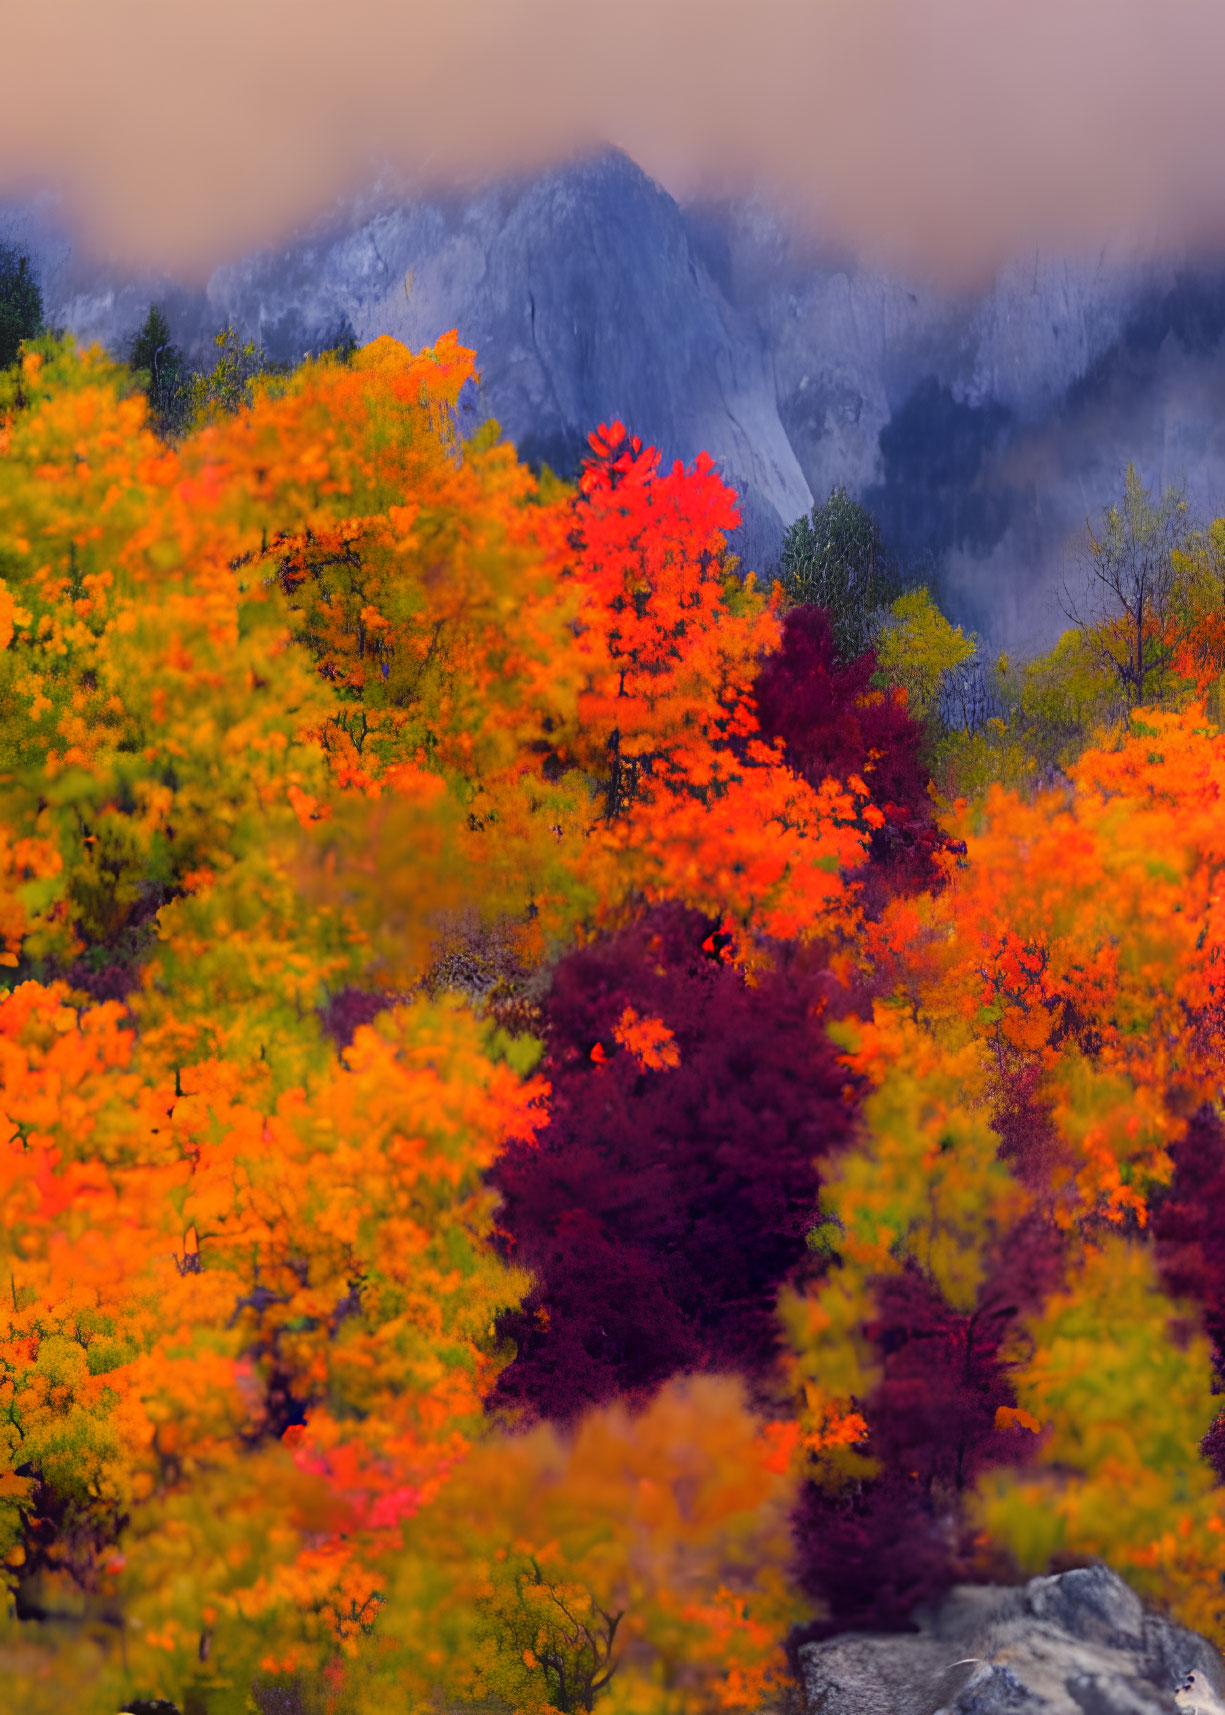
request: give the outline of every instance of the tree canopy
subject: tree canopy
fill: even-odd
[[[1103,1556],[1183,1620],[1225,1640],[1222,1604],[1225,1128],[1222,1123],[1225,741],[1213,716],[1212,535],[1180,545],[1164,705],[1122,709],[1109,728],[1067,689],[1088,658],[1066,646],[1025,675],[1002,661],[996,727],[942,729],[937,688],[969,644],[922,591],[893,596],[869,651],[844,659],[830,612],[739,577],[726,551],[737,503],[707,457],[669,469],[620,423],[597,425],[578,484],[532,475],[494,425],[464,441],[455,408],[476,361],[452,333],[418,354],[391,340],[245,378],[170,441],[154,431],[144,373],[42,336],[0,380],[0,1382],[0,1702],[27,1711],[419,1710],[752,1712],[785,1699],[788,1642],[845,1626],[896,1625],[948,1585]],[[1058,706],[1062,774],[1046,787],[1030,740]],[[956,771],[994,777],[955,797]]]

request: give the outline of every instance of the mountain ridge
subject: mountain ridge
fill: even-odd
[[[132,280],[87,262],[56,225],[51,201],[0,211],[0,237],[30,249],[41,271],[50,319],[118,352],[155,299],[164,304],[177,340],[201,358],[216,327],[230,321],[275,358],[292,361],[350,331],[361,342],[387,332],[418,348],[453,326],[476,351],[482,386],[465,413],[471,424],[493,415],[527,459],[573,472],[597,423],[618,417],[671,462],[707,450],[741,497],[743,524],[732,545],[748,566],[768,571],[788,523],[840,483],[873,508],[899,555],[932,574],[955,615],[1009,648],[1048,642],[1060,624],[1049,591],[1067,571],[1069,541],[1086,516],[1111,500],[1128,457],[1156,482],[1185,479],[1202,513],[1225,506],[1225,437],[1217,427],[1215,401],[1225,380],[1225,272],[1213,262],[1163,254],[1017,258],[980,292],[954,294],[880,271],[801,239],[761,200],[680,205],[621,152],[611,150],[475,192],[403,201],[380,189],[326,216],[292,242],[222,265],[194,292],[166,277]]]

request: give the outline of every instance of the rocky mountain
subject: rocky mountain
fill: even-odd
[[[1079,262],[1040,256],[1014,262],[980,293],[952,295],[804,248],[763,208],[734,206],[688,215],[708,268],[731,302],[761,329],[772,362],[779,415],[814,495],[842,482],[876,513],[899,553],[934,572],[951,609],[998,642],[1021,648],[1049,639],[1062,625],[1054,586],[1076,578],[1074,543],[1086,520],[1116,496],[1129,458],[1155,484],[1183,483],[1205,519],[1225,511],[1225,423],[1219,405],[1225,380],[1225,269],[1182,256],[1117,253]]]
[[[618,417],[672,460],[709,450],[742,498],[741,552],[758,564],[773,554],[786,524],[812,504],[812,496],[778,415],[768,361],[759,332],[720,293],[690,241],[682,212],[674,201],[621,154],[612,153],[529,181],[502,185],[472,198],[355,206],[294,244],[224,266],[194,295],[167,280],[119,281],[86,273],[61,240],[30,218],[0,222],[0,237],[33,245],[42,266],[49,314],[80,337],[118,349],[139,323],[152,297],[163,301],[177,338],[203,357],[212,331],[227,321],[258,338],[272,358],[293,359],[350,330],[361,343],[386,332],[418,348],[453,326],[477,352],[483,379],[473,415],[494,415],[527,459],[575,471],[592,428]]]
[[[594,424],[618,416],[671,460],[709,450],[741,496],[744,525],[735,546],[749,566],[769,567],[786,524],[841,482],[876,512],[900,555],[934,574],[952,611],[997,643],[1020,649],[1048,641],[1061,623],[1052,590],[1069,572],[1069,541],[1087,516],[1114,496],[1129,457],[1155,482],[1183,480],[1206,517],[1225,509],[1225,442],[1218,405],[1225,376],[1225,269],[1183,257],[1119,253],[1077,263],[1048,256],[1017,260],[980,292],[955,294],[884,273],[800,239],[760,201],[681,206],[623,155],[614,151],[474,194],[403,202],[377,191],[337,212],[291,243],[224,265],[196,292],[167,279],[124,279],[76,254],[46,202],[0,211],[0,239],[23,244],[39,263],[50,317],[82,338],[120,349],[154,300],[163,302],[178,340],[203,358],[212,332],[229,320],[276,358],[293,359],[350,331],[361,341],[388,332],[418,347],[452,326],[478,351],[482,386],[466,408],[471,421],[494,415],[527,457],[573,472]]]

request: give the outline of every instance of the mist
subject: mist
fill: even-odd
[[[807,230],[875,262],[949,285],[983,282],[1008,258],[1035,248],[1086,257],[1105,247],[1216,246],[1225,236],[1225,107],[1218,88],[1225,51],[1225,12],[1215,0],[770,0],[716,7],[699,0],[625,0],[616,8],[576,7],[571,0],[450,0],[446,5],[362,0],[45,0],[5,19],[7,81],[0,113],[0,196],[50,192],[82,245],[122,266],[163,269],[199,283],[220,260],[278,240],[377,179],[417,193],[537,170],[608,142],[623,149],[679,198],[761,191]]]

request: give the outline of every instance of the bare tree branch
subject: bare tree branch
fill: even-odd
[[[1059,599],[1064,614],[1082,634],[1102,668],[1115,676],[1128,707],[1162,697],[1173,654],[1170,629],[1177,590],[1176,553],[1186,547],[1195,532],[1184,488],[1167,486],[1158,497],[1143,485],[1132,463],[1125,472],[1123,497],[1105,509],[1096,527],[1086,518],[1086,541],[1079,558],[1084,577],[1083,593],[1077,597],[1064,585]]]

